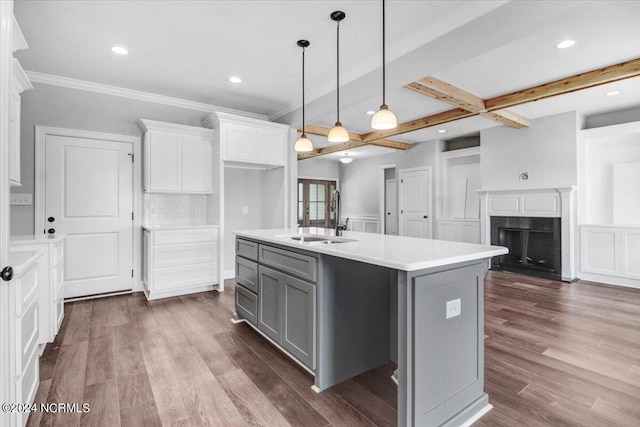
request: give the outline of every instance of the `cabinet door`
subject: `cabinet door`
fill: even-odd
[[[458,241],[462,242],[480,244],[480,222],[460,222],[457,224],[458,232]]]
[[[145,191],[162,192],[178,192],[182,190],[182,136],[170,133],[153,131],[145,134]]]
[[[21,185],[20,158],[20,122],[21,100],[20,94],[15,91],[11,93],[10,100],[9,133],[9,172],[10,184],[13,186],[17,186]]]
[[[455,223],[447,221],[438,221],[437,225],[438,231],[438,239],[441,240],[452,241],[456,241],[456,230]]]
[[[281,344],[282,340],[283,322],[284,318],[283,313],[283,291],[282,278],[283,274],[264,266],[259,266],[259,283],[258,302],[259,306],[258,313],[258,328],[277,343]]]
[[[300,361],[311,369],[315,369],[315,308],[316,286],[293,277],[283,274],[282,280],[284,295],[284,327],[282,337],[282,346]]]
[[[208,193],[212,193],[212,151],[211,142],[205,139],[188,136],[183,137],[182,150],[182,190],[186,192]]]
[[[253,161],[257,160],[257,133],[255,129],[248,126],[234,125],[226,125],[226,137],[224,138],[225,150],[225,159],[245,161],[243,160]]]
[[[258,131],[257,136],[258,155],[257,159],[263,163],[275,165],[285,165],[286,151],[287,136],[285,132],[263,131]]]

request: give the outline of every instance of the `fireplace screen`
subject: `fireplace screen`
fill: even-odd
[[[491,244],[509,247],[509,253],[492,259],[492,268],[511,271],[554,279],[561,279],[561,259],[560,218],[518,217],[491,217]]]

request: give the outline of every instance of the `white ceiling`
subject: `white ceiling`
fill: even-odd
[[[295,42],[303,37],[312,43],[307,52],[307,122],[332,127],[335,117],[335,23],[328,18],[333,10],[343,10],[347,16],[341,25],[341,121],[351,132],[369,132],[367,110],[376,110],[381,102],[381,1],[62,1],[16,1],[15,14],[31,49],[16,54],[26,70],[100,83],[212,104],[269,116],[275,120],[297,126],[301,125],[300,51]],[[402,122],[441,112],[453,107],[401,87],[405,84],[429,74],[482,97],[488,98],[578,73],[640,57],[640,1],[415,1],[387,0],[387,103]],[[530,119],[561,112],[575,110],[587,115],[640,106],[640,78],[636,78],[513,108]],[[393,138],[409,142],[466,135],[497,124],[487,119],[476,117],[440,126],[448,132],[440,135],[436,129],[427,129]],[[125,46],[131,54],[123,58],[111,53],[110,47],[117,44]],[[389,151],[373,147],[354,151],[359,156],[375,155]],[[577,45],[563,51],[554,46],[566,38],[575,40]],[[236,86],[227,81],[231,75],[240,75],[244,82]],[[604,97],[605,92],[616,89],[622,93],[615,97]],[[327,145],[323,138],[313,140],[317,146]]]

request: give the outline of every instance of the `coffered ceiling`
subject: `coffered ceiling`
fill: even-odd
[[[347,16],[341,25],[341,121],[352,133],[370,132],[368,110],[376,110],[381,102],[381,1],[61,1],[45,1],[15,1],[15,14],[31,49],[17,54],[26,70],[138,90],[261,114],[296,127],[300,126],[300,51],[295,42],[303,37],[312,43],[307,52],[307,123],[331,127],[335,119],[335,23],[328,18],[333,10],[343,10]],[[387,102],[401,123],[451,109],[450,105],[402,87],[429,75],[486,99],[575,74],[640,57],[640,1],[417,1],[387,0]],[[511,110],[530,119],[574,109],[587,115],[640,106],[640,78],[635,78],[516,107]],[[468,134],[500,124],[479,116],[399,136],[392,139],[411,143],[441,137],[449,138]],[[109,51],[112,45],[124,45],[130,53],[121,58]],[[574,47],[561,50],[555,46],[566,38],[577,41]],[[363,155],[386,152],[384,148],[356,149]],[[235,86],[227,80],[232,75],[242,76],[243,82]],[[329,145],[324,138],[314,138],[315,146]],[[618,96],[603,96],[612,89],[621,91]]]

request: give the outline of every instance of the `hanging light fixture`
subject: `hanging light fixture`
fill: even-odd
[[[340,23],[346,16],[344,12],[340,11],[331,12],[330,18],[337,23],[337,99],[337,117],[335,125],[330,131],[328,135],[328,141],[339,143],[349,141],[349,136],[347,131],[341,124],[339,116],[339,100],[340,94],[339,71],[339,45]]]
[[[298,152],[309,152],[313,150],[313,145],[310,139],[308,139],[305,130],[305,50],[310,44],[310,42],[306,40],[299,40],[297,43],[298,46],[302,48],[302,133],[299,139],[295,143],[294,149]]]
[[[383,39],[382,48],[382,60],[383,58],[382,67],[383,81],[382,90],[382,104],[378,112],[376,112],[371,121],[371,127],[376,130],[383,130],[397,128],[397,119],[394,113],[387,107],[385,97],[386,86],[385,79],[386,81],[385,58],[385,0],[382,0],[382,41]]]
[[[348,153],[345,153],[344,156],[339,159],[340,162],[344,164],[348,164],[352,162],[353,160],[353,158],[351,157],[349,157]]]

